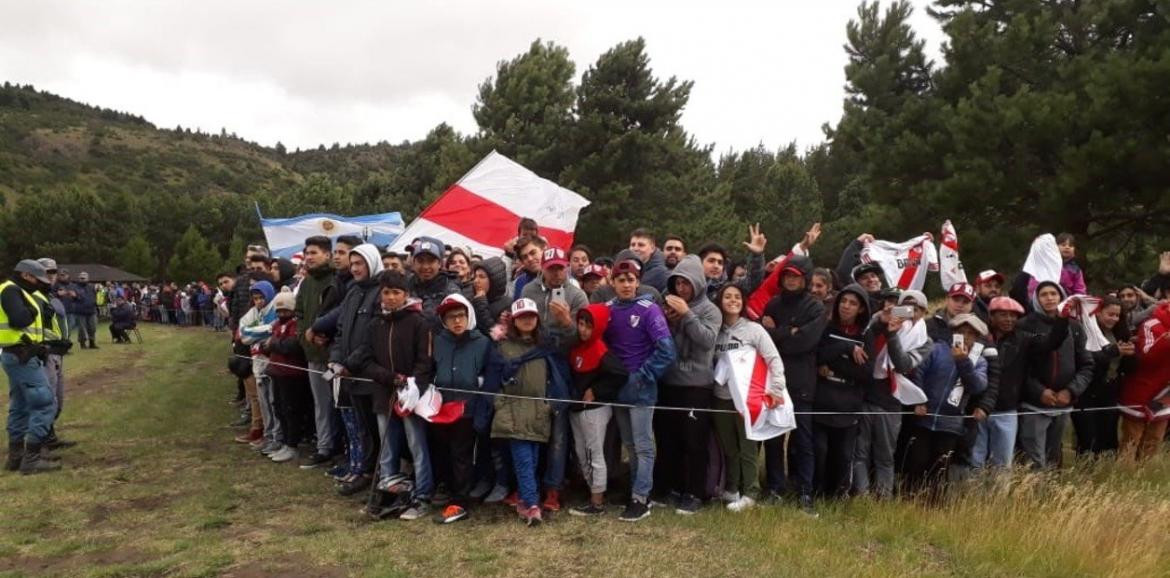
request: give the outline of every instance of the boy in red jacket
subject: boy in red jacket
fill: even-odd
[[[313,408],[308,376],[304,369],[307,364],[298,336],[294,294],[283,290],[273,300],[278,319],[272,324],[272,335],[263,342],[262,350],[270,357],[266,372],[273,380],[274,403],[281,429],[283,446],[268,455],[271,460],[278,463],[290,461],[297,457],[297,446],[307,439],[308,427],[313,423],[311,413]]]

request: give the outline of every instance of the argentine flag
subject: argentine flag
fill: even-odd
[[[287,218],[265,218],[261,215],[260,220],[271,254],[275,257],[291,258],[294,254],[303,250],[305,238],[322,234],[334,240],[343,235],[354,235],[381,248],[393,243],[404,230],[403,221],[399,212],[378,214],[350,217],[346,217],[325,213],[315,213]]]

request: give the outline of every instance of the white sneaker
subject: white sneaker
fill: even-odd
[[[280,443],[275,441],[269,441],[259,449],[260,452],[265,455],[270,455],[274,452],[280,450],[284,445]]]
[[[296,450],[288,446],[283,446],[282,448],[270,454],[268,458],[277,463],[283,463],[294,459],[298,456]]]
[[[730,504],[739,500],[741,495],[737,492],[732,492],[724,491],[721,494],[720,500],[726,504]]]
[[[755,505],[755,501],[748,496],[744,495],[737,500],[732,502],[727,505],[728,509],[733,512],[740,512],[749,509]]]

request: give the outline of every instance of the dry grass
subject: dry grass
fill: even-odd
[[[862,500],[821,506],[821,518],[812,521],[789,506],[764,507],[737,516],[711,506],[692,518],[658,510],[642,524],[622,524],[613,517],[584,520],[561,515],[538,529],[527,529],[502,508],[479,507],[470,521],[446,528],[426,522],[371,522],[359,513],[360,501],[335,496],[320,472],[273,464],[229,440],[235,431],[223,427],[234,412],[225,402],[232,386],[223,371],[223,337],[202,330],[146,329],[146,345],[77,352],[66,359],[70,380],[103,383],[102,388],[72,398],[61,432],[84,443],[64,455],[67,471],[43,477],[0,476],[0,574],[121,576],[402,575],[718,576],[835,575],[1165,576],[1170,532],[1170,460],[1160,458],[1142,468],[1122,468],[1108,462],[1077,462],[1053,477],[1018,471],[1008,476],[974,480],[941,506]]]

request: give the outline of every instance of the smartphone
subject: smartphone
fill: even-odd
[[[903,305],[899,306],[896,306],[892,308],[891,312],[894,317],[905,319],[912,319],[914,315],[914,306],[908,305]]]
[[[955,348],[963,348],[965,345],[965,340],[962,334],[956,333],[952,335],[952,346]]]
[[[562,288],[556,288],[552,290],[551,300],[562,303],[566,303],[565,294],[565,290],[562,286]]]

